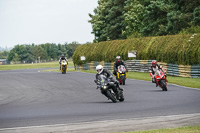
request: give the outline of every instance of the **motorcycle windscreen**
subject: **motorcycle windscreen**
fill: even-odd
[[[126,71],[126,69],[124,65],[120,65],[119,67],[118,65],[118,72],[121,73],[125,73]]]

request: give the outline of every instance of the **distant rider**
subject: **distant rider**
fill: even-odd
[[[67,66],[68,64],[67,56],[66,58],[64,55],[65,54],[62,54],[59,60],[60,68],[61,71],[61,61],[64,60],[67,62]]]
[[[119,94],[119,90],[123,91],[123,89],[119,87],[119,82],[113,78],[112,74],[109,70],[105,69],[104,70],[102,65],[99,65],[97,66],[96,67],[97,74],[96,75],[96,80],[97,82],[99,78],[99,75],[103,74],[104,75],[109,79],[110,79],[110,81],[114,82],[116,85],[114,89],[113,87],[113,91],[117,94]],[[97,83],[97,85],[99,85],[98,82]]]
[[[165,72],[164,68],[162,68],[162,67],[159,63],[158,65],[156,60],[154,60],[153,59],[152,64],[150,71],[150,75],[152,78],[152,83],[156,83],[156,88],[158,85],[156,82],[155,76],[154,75],[157,70],[161,70],[167,78],[166,71]]]
[[[123,65],[125,66],[127,73],[128,71],[128,70],[126,66],[122,60],[121,62],[121,57],[119,56],[116,57],[116,62],[114,64],[113,73],[116,77],[117,74],[116,73],[118,70],[118,66]]]

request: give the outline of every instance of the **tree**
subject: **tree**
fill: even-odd
[[[68,58],[71,58],[72,57],[74,52],[76,49],[80,44],[77,42],[73,42],[71,43],[66,45],[67,52]]]
[[[150,4],[147,6],[146,7],[144,14],[143,23],[144,27],[141,29],[144,36],[154,36],[165,35],[167,34],[166,29],[168,21],[167,20],[167,13],[168,13],[170,9],[170,5],[169,5],[162,0],[159,0],[155,1],[150,1]]]
[[[127,0],[125,3],[124,12],[123,10],[124,19],[125,31],[123,31],[123,35],[127,37],[125,38],[136,37],[141,36],[140,34],[140,30],[143,26],[142,19],[143,21],[143,16],[145,8],[144,5],[143,5],[137,0]]]
[[[16,53],[15,52],[12,60],[12,62],[16,63],[20,61],[19,55]]]
[[[91,23],[93,28],[93,32],[91,32],[95,35],[95,39],[94,42],[97,42],[109,40],[121,39],[124,38],[122,31],[124,31],[125,27],[124,29],[123,23],[124,17],[122,13],[123,13],[124,3],[125,5],[125,0],[99,0],[98,2],[99,6],[95,9],[94,10],[95,15],[89,14],[89,15],[91,19],[89,22]]]
[[[25,61],[26,63],[30,63],[34,61],[35,59],[35,58],[32,52],[33,50],[33,46],[29,45],[16,45],[10,52],[8,56],[8,62],[10,62],[14,59],[16,61],[24,62]]]
[[[200,26],[200,6],[199,6],[195,8],[193,12],[193,21],[192,21],[194,25],[196,25]]]
[[[105,17],[108,13],[108,8],[107,10],[106,5],[108,0],[99,0],[98,2],[99,6],[98,7],[94,9],[94,15],[90,14],[89,13],[89,17],[92,19],[87,22],[90,22],[92,25],[92,29],[93,27],[92,35],[93,33],[95,37],[94,42],[98,42],[107,40],[107,37],[103,35],[107,33],[106,32],[104,29],[106,28],[106,21]]]
[[[39,57],[42,61],[43,60],[49,59],[47,57],[47,53],[44,49],[44,48],[41,47],[41,45],[37,46],[36,45],[33,49],[33,56],[34,54],[36,61]]]

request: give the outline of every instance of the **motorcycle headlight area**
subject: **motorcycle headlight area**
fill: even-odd
[[[106,85],[102,86],[103,89],[107,89],[108,87],[109,86],[104,86]]]

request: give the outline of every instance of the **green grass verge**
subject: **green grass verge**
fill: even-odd
[[[0,70],[8,70],[25,69],[43,68],[58,68],[58,69],[44,70],[45,71],[55,71],[59,72],[59,68],[59,64],[58,61],[54,61],[56,62],[41,63],[27,64],[22,64],[4,65],[0,65]],[[168,76],[167,78],[169,82],[170,83],[179,85],[189,87],[196,88],[200,88],[200,78],[188,78],[180,77]],[[127,78],[131,79],[135,79],[142,80],[151,81],[151,78],[149,73],[135,72],[128,72]],[[96,73],[96,71],[94,70],[83,70],[80,72]],[[70,60],[69,59],[69,63],[68,67],[72,67],[73,66],[73,62]],[[68,71],[74,71],[74,68],[68,68],[67,72]]]
[[[196,88],[200,88],[200,78],[188,78],[180,77],[168,76],[167,75],[168,83],[175,84],[188,87]],[[150,81],[152,80],[150,76],[150,73],[136,72],[128,72],[127,77],[127,78],[131,79],[135,79],[142,80]],[[96,71],[94,70],[83,70],[80,72],[96,73]]]
[[[42,68],[59,68],[59,66],[60,66],[58,61],[53,61],[55,62],[40,63],[26,64],[14,64],[4,65],[0,65],[0,70],[12,70],[23,69],[27,69]],[[73,66],[73,62],[71,61],[69,61],[69,63],[68,67],[72,67]]]
[[[47,70],[42,70],[42,72],[62,72],[58,69],[49,69]],[[71,72],[76,70],[73,68],[67,68],[67,72]]]
[[[156,130],[144,131],[128,132],[125,133],[200,133],[200,126],[188,126],[186,127],[177,128],[169,129],[160,129]]]

